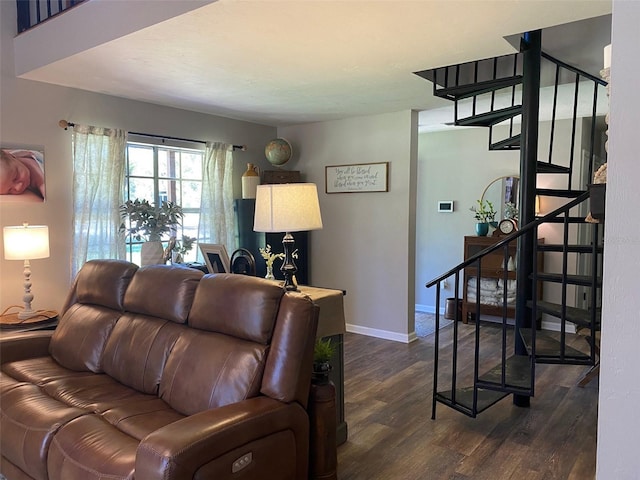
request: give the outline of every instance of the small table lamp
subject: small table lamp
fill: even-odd
[[[21,226],[8,226],[3,228],[4,246],[4,256],[6,260],[24,260],[24,309],[18,313],[18,318],[22,320],[28,319],[38,315],[31,306],[34,296],[31,292],[31,277],[30,260],[49,257],[49,237],[48,226],[29,226],[26,222]]]
[[[281,270],[285,276],[284,290],[297,290],[293,277],[297,271],[292,255],[295,242],[290,232],[306,231],[323,228],[316,185],[311,183],[290,183],[288,184],[276,184],[258,185],[256,193],[255,213],[254,220],[254,231],[261,232],[285,232],[283,243],[285,257]]]

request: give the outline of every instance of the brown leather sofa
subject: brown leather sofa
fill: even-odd
[[[55,331],[18,334],[2,337],[0,385],[1,471],[8,480],[175,479],[304,479],[308,476],[309,419],[306,411],[318,314],[317,308],[309,298],[297,292],[284,292],[280,286],[260,278],[228,274],[205,275],[194,269],[161,265],[139,268],[127,262],[111,260],[89,261],[77,275]]]

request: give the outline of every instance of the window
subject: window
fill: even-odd
[[[143,137],[139,142],[134,135],[130,135],[127,145],[126,181],[125,190],[126,199],[145,199],[158,205],[167,200],[183,207],[184,215],[182,225],[175,234],[179,242],[185,236],[197,238],[200,213],[200,205],[202,185],[202,170],[204,147],[184,142],[158,140],[157,144]],[[140,253],[142,241],[138,241],[128,236],[126,240],[127,260],[140,265]],[[196,261],[196,246],[184,256],[184,261]],[[162,240],[168,241],[168,236]]]

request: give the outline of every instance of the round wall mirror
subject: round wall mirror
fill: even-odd
[[[490,201],[493,205],[497,213],[496,217],[496,221],[506,218],[517,218],[518,206],[518,197],[519,175],[507,175],[496,178],[485,187],[481,197],[481,201]]]

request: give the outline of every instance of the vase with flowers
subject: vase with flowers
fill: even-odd
[[[477,221],[476,226],[476,232],[478,236],[487,236],[490,224],[495,227],[495,220],[496,212],[491,201],[480,199],[476,201],[476,205],[471,207],[470,210],[474,213],[474,217]]]
[[[273,264],[276,259],[284,259],[285,256],[284,253],[273,253],[270,245],[268,243],[265,248],[259,248],[260,254],[265,259],[266,265],[266,274],[265,278],[273,280],[275,277],[273,273]]]
[[[274,253],[271,247],[268,243],[265,248],[259,248],[260,255],[265,259],[266,265],[266,274],[265,278],[273,280],[275,279],[273,272],[273,264],[276,259],[282,260],[286,257],[284,253]],[[292,253],[292,258],[298,259],[298,249],[295,249]]]

